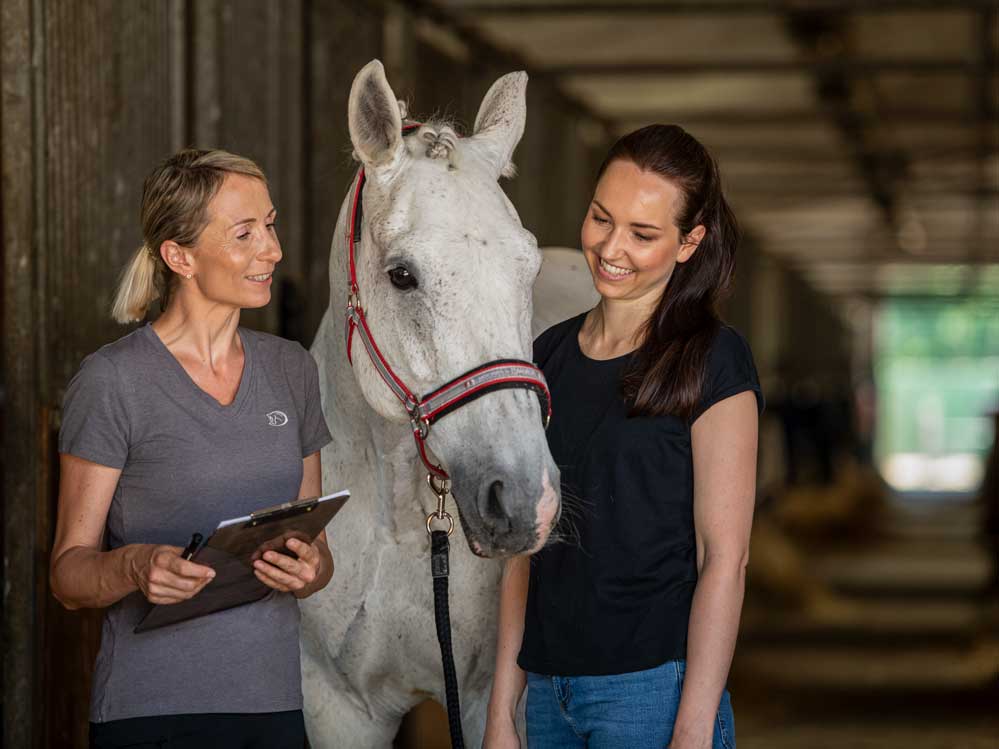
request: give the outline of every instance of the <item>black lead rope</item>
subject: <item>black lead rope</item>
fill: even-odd
[[[452,749],[464,749],[459,701],[458,685],[452,647],[448,596],[449,550],[448,532],[434,529],[431,534],[431,570],[433,581],[435,621],[438,640],[440,645],[445,685],[446,704]]]

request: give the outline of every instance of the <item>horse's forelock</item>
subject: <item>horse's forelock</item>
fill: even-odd
[[[453,121],[441,119],[430,119],[422,124],[415,136],[418,140],[417,150],[422,152],[426,158],[444,160],[448,161],[451,169],[458,168],[458,147],[459,135],[456,125]]]

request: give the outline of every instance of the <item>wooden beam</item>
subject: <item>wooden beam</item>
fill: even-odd
[[[999,267],[999,261],[989,261],[981,259],[970,260],[966,258],[943,255],[907,255],[889,254],[885,253],[874,258],[863,257],[857,258],[820,258],[812,259],[787,253],[778,253],[782,259],[793,267],[805,270],[820,266],[831,266],[844,269],[855,267],[869,271],[871,267],[892,266],[924,266],[931,265],[989,267]],[[765,242],[761,247],[770,252],[770,245]]]
[[[872,14],[905,11],[938,12],[942,10],[965,10],[988,7],[992,0],[876,0],[807,0],[803,2],[792,0],[743,0],[737,3],[729,0],[669,0],[669,2],[591,2],[506,3],[500,2],[464,3],[460,6],[451,6],[449,11],[465,16],[507,15],[530,16],[559,15],[619,15],[623,14],[676,16],[681,15],[714,15],[727,16],[766,15],[796,9],[806,9],[810,11],[849,12]]]
[[[749,180],[741,181],[727,180],[726,185],[726,193],[731,195],[733,201],[743,204],[754,203],[759,199],[768,200],[775,197],[829,198],[848,197],[864,198],[869,196],[868,187],[858,181],[857,187],[841,187],[831,183],[837,180],[814,179],[816,180],[786,180],[773,183],[763,183]],[[905,198],[979,198],[994,199],[999,196],[999,188],[992,186],[972,186],[954,189],[925,185],[910,185],[904,190]]]
[[[818,110],[762,111],[758,112],[743,110],[713,111],[681,111],[663,107],[619,114],[610,112],[608,116],[618,121],[643,121],[647,122],[666,121],[679,123],[685,127],[775,127],[829,125],[829,114]],[[862,112],[857,111],[852,114],[860,126],[872,126],[888,123],[897,124],[955,124],[973,127],[980,113],[975,110],[945,110],[929,108],[912,108]]]
[[[701,74],[719,74],[745,76],[802,74],[823,75],[833,74],[852,75],[870,75],[882,73],[929,74],[951,74],[970,75],[977,74],[981,67],[979,61],[962,59],[939,59],[935,60],[915,59],[820,59],[804,58],[785,60],[763,59],[639,62],[579,62],[537,67],[534,74],[554,77],[577,76],[606,76],[651,77],[685,76]]]

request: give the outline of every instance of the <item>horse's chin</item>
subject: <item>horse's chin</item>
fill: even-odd
[[[501,559],[524,554],[531,554],[540,549],[543,544],[533,544],[529,547],[524,545],[517,547],[513,547],[505,545],[492,545],[485,547],[475,541],[469,540],[469,547],[473,554],[481,558],[488,559]]]
[[[469,547],[473,554],[481,558],[505,558],[525,554],[530,555],[542,550],[554,526],[554,521],[545,528],[535,528],[530,532],[494,541],[484,543],[466,528],[466,537]]]

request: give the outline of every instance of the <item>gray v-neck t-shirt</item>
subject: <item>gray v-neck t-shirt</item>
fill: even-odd
[[[303,474],[303,458],[321,449],[331,438],[322,414],[316,361],[297,343],[240,327],[245,359],[243,373],[235,399],[226,407],[198,387],[148,324],[87,357],[68,386],[64,401],[58,451],[122,470],[107,517],[106,542],[111,549],[134,543],[186,545],[195,531],[208,537],[219,521],[298,497]],[[132,631],[149,606],[138,591],[106,609],[92,687],[90,720],[100,722],[143,716],[194,713],[256,713],[301,709],[298,601],[290,594],[274,592],[257,602],[141,634]]]

